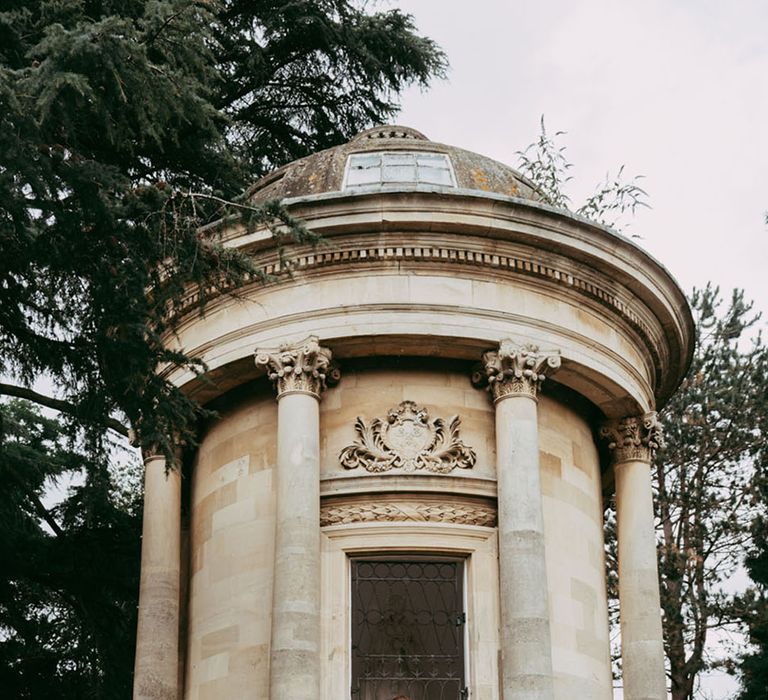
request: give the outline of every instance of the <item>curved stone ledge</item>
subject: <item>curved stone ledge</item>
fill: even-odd
[[[381,474],[349,475],[345,473],[321,476],[320,492],[323,499],[331,499],[338,498],[355,500],[371,494],[419,494],[420,499],[423,495],[436,494],[438,498],[453,498],[455,494],[482,498],[486,500],[494,500],[496,496],[496,479],[469,475],[393,474],[387,473]]]

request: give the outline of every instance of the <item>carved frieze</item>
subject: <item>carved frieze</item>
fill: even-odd
[[[296,345],[284,345],[278,348],[266,349],[257,349],[255,353],[256,366],[265,367],[269,378],[275,385],[278,397],[289,392],[309,393],[319,397],[329,384],[335,384],[340,379],[339,370],[331,365],[332,355],[330,349],[320,346],[317,336],[311,336]]]
[[[519,344],[510,339],[505,339],[500,342],[498,350],[487,351],[483,354],[481,366],[473,373],[472,380],[475,386],[488,388],[495,401],[511,395],[522,395],[536,398],[546,374],[560,367],[561,362],[559,351],[541,352],[537,346],[529,344]]]
[[[619,463],[624,461],[635,460],[651,462],[655,454],[656,450],[664,446],[664,439],[663,426],[659,420],[656,412],[650,412],[643,415],[626,417],[606,423],[600,428],[600,437],[607,445],[613,463]]]
[[[356,419],[355,428],[357,435],[355,442],[342,450],[339,457],[342,465],[347,469],[362,468],[370,472],[383,472],[395,469],[407,471],[424,470],[436,473],[447,473],[456,468],[465,469],[474,467],[476,456],[474,450],[462,442],[459,435],[460,421],[459,416],[453,416],[446,420],[439,418],[431,419],[427,411],[412,401],[404,401],[396,408],[391,409],[385,419],[376,418],[367,425],[361,416]]]
[[[493,506],[473,503],[455,503],[408,501],[394,501],[365,502],[321,505],[320,526],[327,526],[368,522],[433,522],[491,527],[496,526],[496,510]]]

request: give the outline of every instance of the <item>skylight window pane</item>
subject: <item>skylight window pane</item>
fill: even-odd
[[[381,169],[377,164],[376,166],[364,168],[356,167],[350,168],[347,177],[347,186],[374,184],[378,184],[381,180]]]
[[[384,166],[383,178],[382,181],[386,183],[392,182],[407,183],[416,183],[416,169],[415,165],[390,165],[388,164]]]
[[[415,163],[415,159],[414,154],[410,153],[401,154],[395,153],[387,153],[383,155],[384,165],[411,165]]]
[[[350,164],[350,169],[355,168],[366,168],[380,165],[381,159],[381,153],[373,153],[371,154],[359,154],[353,155]]]
[[[345,187],[350,189],[361,188],[370,189],[387,185],[416,185],[420,184],[444,187],[456,187],[448,158],[445,154],[416,152],[374,152],[353,154],[348,157]]]
[[[443,168],[420,166],[418,171],[419,183],[442,185],[449,186],[453,184],[450,172],[447,168],[443,167]]]
[[[446,156],[439,154],[417,154],[416,157],[418,165],[424,165],[436,167],[446,167]]]

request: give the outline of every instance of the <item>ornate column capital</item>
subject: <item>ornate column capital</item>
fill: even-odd
[[[481,366],[473,373],[472,381],[475,386],[487,388],[496,402],[509,396],[525,396],[536,399],[542,383],[547,373],[557,369],[561,366],[560,351],[540,351],[537,346],[529,344],[520,344],[510,339],[503,339],[499,345],[499,349],[483,353]]]
[[[287,393],[301,393],[310,394],[319,399],[328,384],[332,385],[338,382],[340,375],[339,370],[331,365],[332,355],[330,349],[320,346],[317,336],[311,336],[299,343],[283,345],[278,348],[263,348],[255,350],[255,364],[259,367],[265,367],[269,378],[274,383],[278,398]]]
[[[656,450],[664,446],[664,435],[663,426],[659,420],[657,412],[653,411],[637,416],[630,416],[607,422],[600,429],[600,437],[606,444],[610,453],[612,464],[628,461],[644,461],[650,464],[654,457]]]

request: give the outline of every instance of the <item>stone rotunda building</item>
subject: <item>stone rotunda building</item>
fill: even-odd
[[[662,438],[655,412],[683,378],[692,352],[692,319],[684,295],[666,270],[626,237],[543,203],[534,185],[507,166],[471,152],[432,142],[412,128],[384,127],[365,131],[348,143],[292,163],[257,182],[249,194],[254,203],[276,198],[322,238],[320,245],[291,248],[292,273],[286,274],[271,233],[223,223],[211,234],[251,255],[274,278],[212,301],[203,316],[190,312],[172,340],[211,368],[206,381],[178,372],[171,379],[219,414],[200,433],[198,450],[179,475],[155,455],[146,455],[146,483],[135,697],[192,700],[498,700],[608,700],[612,694],[602,519],[607,498],[616,493],[624,697],[633,700],[666,698],[649,464]]]

